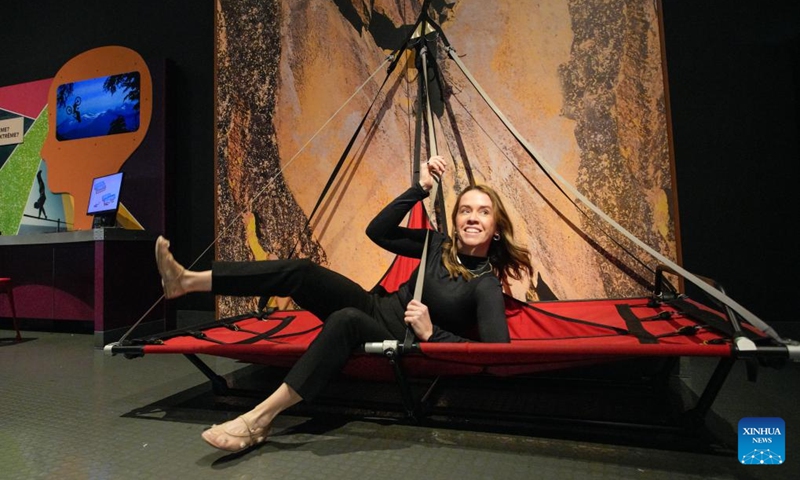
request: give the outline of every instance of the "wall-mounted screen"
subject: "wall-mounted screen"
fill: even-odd
[[[61,141],[135,132],[140,127],[140,75],[138,71],[89,79],[59,85],[56,94],[56,138]]]
[[[110,175],[93,178],[87,213],[89,215],[101,215],[114,213],[118,210],[121,189],[124,172],[120,172]]]

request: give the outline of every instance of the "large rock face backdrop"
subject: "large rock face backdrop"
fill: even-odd
[[[393,256],[371,243],[363,232],[377,211],[412,183],[418,90],[415,52],[404,53],[379,95],[378,91],[387,74],[386,56],[399,47],[420,13],[421,0],[327,1],[269,0],[218,0],[216,30],[217,98],[217,258],[228,260],[309,257],[371,288],[388,268]],[[438,23],[462,62],[534,150],[535,154],[636,237],[673,260],[679,260],[675,224],[677,216],[670,159],[658,13],[653,3],[636,0],[492,0],[433,1],[429,16]],[[644,293],[641,280],[651,281],[653,275],[626,250],[653,269],[653,260],[558,190],[493,113],[440,44],[429,53],[441,70],[441,102],[434,106],[437,149],[452,162],[442,188],[448,212],[457,193],[473,179],[499,190],[515,220],[517,238],[531,249],[535,276],[510,286],[514,296],[533,300],[617,297]],[[373,100],[374,106],[345,163],[310,223],[308,219],[350,138]],[[256,298],[220,298],[221,317],[254,309]]]

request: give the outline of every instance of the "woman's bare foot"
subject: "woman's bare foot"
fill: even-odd
[[[247,421],[244,416],[240,416],[235,419],[219,425],[215,425],[202,433],[202,438],[210,445],[218,449],[233,452],[238,452],[265,442],[269,434],[269,427],[254,427],[252,423]]]
[[[186,292],[181,282],[183,275],[186,270],[174,258],[169,249],[170,242],[160,235],[156,240],[155,249],[155,253],[158,269],[161,276],[165,297],[169,299],[175,298],[184,295]]]

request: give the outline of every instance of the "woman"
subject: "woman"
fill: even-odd
[[[169,251],[169,242],[160,236],[156,242],[156,258],[166,297],[174,298],[189,292],[210,291],[220,295],[259,296],[290,296],[299,305],[324,321],[323,328],[274,393],[253,409],[233,420],[204,431],[201,437],[212,446],[226,451],[239,451],[265,441],[272,421],[279,413],[302,400],[313,399],[344,366],[355,348],[367,342],[404,338],[407,325],[421,341],[446,342],[468,342],[468,332],[475,330],[481,342],[509,342],[501,283],[506,277],[517,278],[532,272],[527,250],[513,242],[513,227],[499,197],[487,186],[473,186],[460,193],[452,214],[454,238],[430,231],[422,301],[413,300],[417,272],[394,293],[370,293],[346,277],[306,260],[283,260],[252,262],[215,262],[211,271],[191,272],[176,262]],[[433,156],[421,171],[419,181],[382,210],[368,226],[367,235],[380,246],[398,255],[420,258],[427,231],[397,226],[417,201],[427,197],[433,185],[433,177],[444,174],[446,162],[441,156]]]

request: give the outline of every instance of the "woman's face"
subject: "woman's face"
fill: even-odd
[[[491,199],[488,195],[478,190],[470,190],[461,196],[457,209],[455,225],[457,236],[457,244],[459,253],[476,256],[484,257],[488,255],[488,251],[496,231],[495,213]]]

